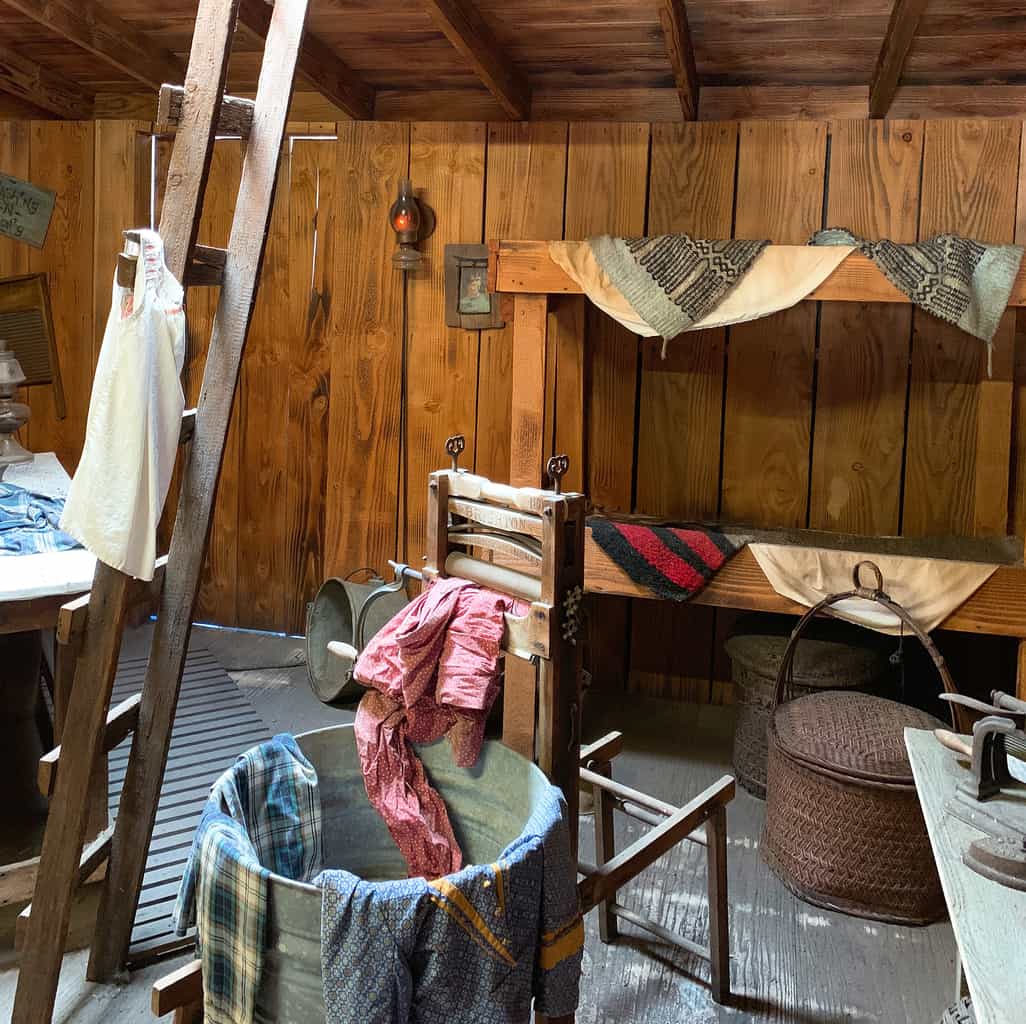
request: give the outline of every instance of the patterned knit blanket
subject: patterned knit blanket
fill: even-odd
[[[768,241],[695,239],[685,234],[670,234],[643,238],[621,238],[602,236],[589,239],[595,258],[613,283],[647,324],[665,338],[673,338],[693,325],[718,305],[723,298],[742,278]]]
[[[854,245],[874,262],[896,288],[906,295],[914,305],[990,344],[1005,309],[1023,256],[1023,247],[1016,245],[990,245],[948,234],[940,234],[920,243],[900,244],[887,240],[867,241],[840,227],[816,232],[810,241],[811,245]]]
[[[746,541],[744,537],[732,537],[704,527],[668,527],[619,522],[596,516],[588,519],[594,541],[634,582],[646,587],[658,598],[684,602],[703,589],[709,580]]]

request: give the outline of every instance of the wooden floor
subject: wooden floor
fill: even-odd
[[[721,1022],[824,1024],[844,1021],[883,1024],[933,1024],[953,998],[955,942],[947,921],[923,929],[889,926],[825,911],[798,901],[763,864],[759,851],[765,804],[741,790],[728,810],[728,861],[732,987],[737,996],[730,1008],[717,1006],[707,993],[708,969],[704,962],[668,947],[620,921],[623,936],[617,945],[603,946],[589,919],[580,1024],[611,1024],[632,1021],[698,1024]],[[587,739],[615,727],[625,732],[626,750],[614,766],[617,778],[679,805],[729,769],[734,711],[730,708],[669,703],[633,697],[620,701],[604,701],[588,715]],[[704,849],[684,843],[637,880],[621,901],[697,941],[707,942]],[[617,814],[619,845],[636,837],[638,825]],[[582,855],[590,855],[589,819],[582,819]]]
[[[593,917],[589,918],[579,1024],[741,1024],[833,1024],[845,1021],[884,1024],[934,1024],[953,995],[955,945],[948,923],[918,929],[882,925],[821,910],[801,903],[780,884],[760,860],[759,847],[764,804],[741,790],[728,812],[732,974],[735,999],[731,1007],[719,1007],[709,998],[705,965],[621,923],[623,938],[611,947],[599,943]],[[729,769],[733,709],[671,703],[634,697],[588,701],[586,739],[617,727],[626,734],[626,750],[615,766],[617,777],[667,800],[682,802]],[[308,689],[305,667],[295,665],[295,641],[278,640],[282,655],[276,662],[273,642],[244,634],[204,634],[203,642],[231,674],[270,733],[289,728],[296,732],[350,719],[352,714],[320,705]],[[704,852],[687,844],[668,855],[622,894],[622,900],[699,942],[706,942],[707,908],[704,896]],[[55,1020],[78,1024],[123,1024],[150,1019],[148,1005],[154,967],[133,976],[131,984],[120,988],[88,985],[84,980],[84,955],[67,957]],[[14,972],[0,970],[0,1020],[7,1019],[13,997]],[[619,842],[627,843],[638,826],[618,816]],[[582,818],[582,855],[590,856],[591,818]],[[259,656],[246,655],[247,647],[260,646]]]
[[[212,784],[240,753],[270,736],[266,726],[220,664],[201,644],[194,641],[188,652],[163,784],[129,951],[129,962],[138,957],[144,959],[182,942],[174,934],[170,919],[195,830]],[[121,658],[111,701],[116,704],[141,690],[147,660],[146,655]],[[109,754],[110,788],[110,814],[115,817],[131,745],[131,736]]]

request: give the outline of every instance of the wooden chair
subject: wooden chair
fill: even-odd
[[[616,918],[627,920],[711,962],[713,995],[721,1002],[729,992],[726,863],[725,807],[734,794],[734,780],[726,776],[680,809],[614,782],[610,763],[623,746],[619,732],[580,749],[580,648],[578,640],[578,608],[583,589],[585,502],[583,495],[546,490],[498,484],[456,468],[462,438],[451,438],[447,444],[454,468],[431,474],[429,481],[425,578],[462,577],[518,599],[528,606],[524,615],[506,614],[503,647],[507,658],[524,659],[536,667],[534,672],[506,673],[502,741],[535,760],[551,780],[562,789],[568,804],[573,847],[577,848],[578,794],[581,781],[594,788],[598,865],[579,864],[582,911],[598,907],[602,941],[616,938]],[[685,837],[708,847],[711,951],[669,931],[615,902],[616,891]],[[195,1019],[203,998],[198,961],[155,983],[151,1008],[158,1017],[175,1010],[175,1024],[185,1024]],[[612,818],[614,808],[655,827],[618,855],[614,851]],[[549,1018],[549,1024],[564,1024],[573,1018]]]

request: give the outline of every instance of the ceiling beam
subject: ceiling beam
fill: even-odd
[[[83,92],[78,85],[53,71],[46,69],[5,46],[0,46],[0,91],[8,94],[62,118],[73,120],[90,120],[93,115],[93,97]]]
[[[375,91],[323,41],[307,31],[304,36],[297,64],[297,71],[326,98],[355,120],[367,120],[373,118]],[[239,22],[262,39],[266,39],[273,7],[265,0],[241,0],[239,8]]]
[[[905,62],[913,41],[918,24],[929,0],[894,0],[894,5],[870,85],[869,104],[869,117],[882,118],[886,116],[897,89]]]
[[[699,96],[699,83],[690,30],[684,0],[662,0],[660,15],[667,52],[672,68],[684,121],[697,119]]]
[[[530,116],[531,96],[529,84],[500,49],[490,29],[470,0],[424,0],[424,6],[440,30],[474,68],[477,74],[510,118],[526,121]]]
[[[43,26],[52,32],[69,40],[135,79],[155,89],[165,82],[178,85],[184,82],[185,69],[175,56],[129,23],[109,13],[92,0],[0,0],[4,4]]]

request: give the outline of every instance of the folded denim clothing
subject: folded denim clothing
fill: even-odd
[[[0,556],[30,554],[67,550],[82,546],[76,539],[61,531],[58,524],[64,507],[64,500],[43,495],[13,484],[0,481]]]

